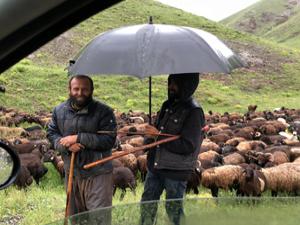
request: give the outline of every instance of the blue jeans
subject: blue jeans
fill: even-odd
[[[162,177],[158,174],[153,173],[148,171],[145,182],[144,188],[144,192],[143,192],[141,201],[143,204],[141,204],[141,224],[146,225],[150,225],[154,224],[155,219],[157,211],[157,202],[148,203],[144,203],[146,201],[159,200],[162,193],[165,188],[166,191],[166,199],[180,199],[175,201],[166,201],[165,208],[166,206],[166,211],[171,222],[176,225],[180,225],[180,218],[184,215],[182,199],[186,188],[187,182],[185,181],[179,181],[167,178]]]

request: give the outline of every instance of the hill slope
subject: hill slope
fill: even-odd
[[[281,43],[294,47],[300,48],[300,26],[298,25],[300,17],[300,0],[261,0],[255,4],[223,20],[222,23],[226,25],[235,29],[255,34],[275,41]]]
[[[223,40],[249,64],[249,68],[237,70],[230,75],[219,75],[207,74],[202,76],[202,81],[196,92],[195,96],[202,104],[205,110],[224,111],[244,111],[248,104],[259,104],[264,109],[283,106],[300,108],[298,84],[300,80],[298,73],[300,69],[300,57],[298,51],[288,48],[281,47],[272,42],[228,28],[222,25],[177,9],[172,8],[151,0],[128,0],[100,13],[71,29],[29,56],[18,64],[0,76],[0,85],[6,86],[6,93],[0,93],[0,106],[12,107],[31,112],[42,110],[50,111],[54,106],[68,97],[67,90],[67,77],[65,69],[68,61],[92,38],[100,33],[113,28],[134,24],[147,23],[148,16],[152,15],[155,23],[173,24],[200,28],[216,35]],[[95,78],[95,96],[118,110],[125,111],[132,109],[148,110],[148,85],[147,80],[140,81],[131,77],[99,76]],[[154,79],[153,90],[153,100],[154,110],[158,110],[161,103],[166,97],[166,77],[162,76]]]

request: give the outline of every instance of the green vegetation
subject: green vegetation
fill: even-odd
[[[223,24],[241,31],[246,31],[277,42],[282,43],[288,46],[300,48],[300,40],[299,42],[300,29],[298,25],[298,22],[300,18],[300,10],[298,6],[292,4],[285,0],[261,0],[255,4],[227,18],[222,21]]]
[[[263,62],[260,66],[254,63],[247,69],[236,70],[231,75],[215,74],[207,74],[203,75],[195,96],[206,112],[210,110],[217,112],[245,112],[249,104],[257,104],[259,111],[284,106],[290,108],[300,108],[299,96],[300,70],[300,55],[298,50],[281,46],[271,41],[228,28],[222,25],[188,13],[161,4],[151,0],[128,0],[94,16],[70,30],[55,40],[23,60],[0,76],[0,85],[6,86],[6,93],[0,93],[0,106],[9,107],[32,113],[39,111],[50,111],[55,106],[68,98],[67,83],[68,78],[65,69],[68,60],[74,56],[78,50],[97,34],[117,27],[148,22],[148,16],[152,15],[155,23],[172,24],[200,28],[212,33],[232,45],[236,52],[251,52]],[[4,221],[14,221],[21,224],[42,224],[63,218],[65,205],[65,195],[63,183],[51,164],[48,164],[49,171],[42,181],[40,186],[32,185],[26,191],[17,189],[13,187],[0,192],[0,224]],[[94,97],[120,111],[137,110],[148,111],[148,81],[126,76],[94,76],[95,84]],[[211,224],[220,223],[236,224],[237,220],[250,221],[254,218],[246,217],[253,214],[260,215],[258,220],[252,220],[259,225],[263,215],[273,215],[271,217],[280,221],[275,215],[274,210],[278,211],[278,216],[282,218],[289,213],[289,219],[274,224],[296,224],[292,215],[299,210],[298,206],[292,203],[282,204],[273,201],[253,207],[246,204],[238,205],[234,204],[220,205],[208,200],[199,204],[200,210],[200,220]],[[290,36],[288,26],[294,34],[297,34],[296,18],[291,25],[270,29],[266,26],[260,31],[274,37],[274,40],[284,42],[288,40],[296,46],[299,41],[296,35]],[[166,98],[166,76],[158,76],[153,78],[153,111],[159,110],[160,105]],[[113,205],[139,202],[143,187],[139,182],[136,195],[127,193],[123,202],[119,201],[120,191],[115,194]],[[264,4],[265,9],[271,9],[275,12],[281,12],[283,1],[263,0],[249,9],[254,10],[260,4]],[[136,219],[133,215],[138,215],[138,208],[133,207],[128,211],[124,211],[118,212]],[[194,213],[193,209],[199,209],[195,206],[198,202],[187,206],[189,215]],[[242,15],[236,15],[231,18],[233,22],[242,20]],[[208,190],[201,190],[201,197],[209,197]],[[237,218],[232,216],[231,212],[242,216]],[[160,212],[164,211],[164,207],[160,205]],[[258,11],[255,17],[264,11]],[[227,192],[226,196],[233,196]],[[192,199],[195,195],[188,195]],[[242,12],[247,14],[247,9]],[[269,224],[265,221],[260,223]],[[263,209],[264,213],[260,214]]]

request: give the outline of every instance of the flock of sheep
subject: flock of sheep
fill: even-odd
[[[206,123],[209,128],[205,135],[198,158],[198,165],[188,182],[187,192],[192,191],[197,194],[200,186],[210,189],[213,196],[218,197],[218,189],[236,191],[236,195],[245,196],[261,196],[264,191],[271,191],[274,197],[279,191],[292,195],[300,195],[300,144],[299,140],[300,128],[300,110],[282,108],[271,111],[256,112],[256,106],[248,106],[248,112],[243,115],[235,113],[226,113],[222,114],[210,112],[206,115]],[[38,185],[40,179],[48,172],[44,162],[51,162],[62,177],[64,177],[63,162],[60,156],[50,148],[50,144],[46,138],[45,129],[51,118],[51,113],[40,113],[33,115],[1,107],[0,112],[0,138],[14,149],[19,154],[21,161],[21,172],[15,182],[16,187],[25,188],[35,181]],[[144,181],[147,171],[147,165],[146,153],[142,151],[127,155],[113,161],[113,173],[114,193],[117,188],[122,189],[121,199],[123,198],[127,188],[135,190],[138,178]],[[127,114],[115,112],[119,131],[134,131],[143,132],[148,122],[148,117],[145,113],[129,111]],[[122,132],[117,135],[116,145],[113,151],[127,151],[143,145],[144,137],[140,135],[127,136]],[[33,123],[37,125],[25,129],[17,127],[24,122]]]

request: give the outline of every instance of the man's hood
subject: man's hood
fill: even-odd
[[[185,73],[183,74],[170,74],[168,78],[168,85],[169,85],[171,80],[174,80],[178,87],[179,91],[179,96],[180,96],[179,100],[181,101],[185,101],[191,97],[194,93],[198,86],[199,82],[199,73]]]

